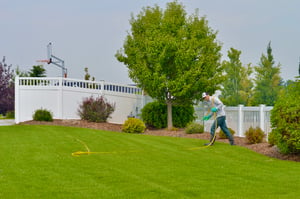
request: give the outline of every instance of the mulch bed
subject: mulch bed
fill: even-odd
[[[55,120],[52,122],[28,121],[19,124],[38,125],[52,125],[67,126],[87,128],[98,129],[112,131],[122,132],[122,125],[118,124],[106,123],[95,123],[82,120]],[[275,146],[271,146],[266,142],[261,143],[257,144],[248,144],[245,138],[235,137],[235,144],[241,146],[248,148],[258,153],[274,158],[285,160],[300,162],[300,155],[285,155],[281,154]],[[209,133],[197,134],[185,134],[184,129],[180,129],[175,131],[169,131],[164,129],[162,130],[151,130],[147,129],[144,134],[151,135],[161,136],[184,137],[199,139],[206,139],[208,140],[210,136]],[[228,139],[221,139],[217,137],[216,141],[228,143]]]

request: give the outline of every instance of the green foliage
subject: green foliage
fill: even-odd
[[[251,127],[246,131],[245,136],[246,134],[246,141],[247,139],[248,143],[253,144],[260,143],[262,142],[264,137],[264,133],[261,129],[260,127],[256,127],[256,128]]]
[[[50,111],[46,109],[41,108],[41,109],[36,110],[33,115],[33,120],[38,121],[53,121],[53,117],[51,111]]]
[[[297,81],[287,86],[286,90],[280,95],[273,108],[271,111],[271,117],[272,133],[276,139],[275,138],[275,143],[282,153],[288,154],[289,153],[295,153],[300,154],[300,101],[299,103],[300,95],[300,81]]]
[[[15,75],[21,77],[29,77],[30,76],[29,72],[23,71],[20,70],[19,66],[17,66],[17,68],[15,70]]]
[[[276,144],[277,146],[283,154],[300,154],[300,135],[299,130],[293,130],[288,133],[289,135],[288,139],[287,137],[283,138],[279,138],[279,140]]]
[[[148,126],[156,128],[163,128],[167,127],[167,105],[156,101],[147,104],[143,107],[141,116],[143,120]],[[193,106],[172,106],[173,123],[175,127],[182,128],[195,119],[194,116],[194,110]]]
[[[42,66],[44,65],[36,65],[32,66],[32,68],[29,72],[29,76],[32,77],[46,77],[46,69]]]
[[[110,103],[102,96],[94,98],[92,95],[91,97],[85,98],[81,104],[80,105],[78,111],[78,113],[81,119],[86,120],[92,122],[106,122],[115,109],[115,104]]]
[[[202,133],[204,132],[204,126],[198,123],[192,122],[193,123],[189,123],[185,129],[185,131],[187,134],[191,134]]]
[[[84,79],[87,80],[95,81],[95,77],[90,78],[92,77],[91,76],[88,71],[88,67],[86,67],[84,68],[85,76],[84,74]]]
[[[269,42],[267,49],[267,55],[262,54],[260,61],[259,66],[255,67],[256,76],[255,80],[255,84],[254,93],[252,100],[252,105],[254,105],[265,104],[269,106],[273,106],[278,96],[281,89],[280,65],[280,64],[274,67],[275,63],[272,53],[271,42]]]
[[[147,126],[157,128],[165,128],[167,125],[167,118],[166,105],[163,104],[155,101],[156,102],[151,102],[146,104],[141,111],[141,115],[142,119],[146,124]]]
[[[174,107],[173,105],[172,111],[174,127],[181,128],[187,127],[186,126],[186,125],[195,119],[194,112],[194,108],[192,105],[188,106],[189,105],[184,106],[176,105]]]
[[[227,138],[226,134],[221,130],[223,129],[220,129],[219,134],[219,138],[222,139],[226,139]],[[229,128],[228,128],[232,136],[236,133],[235,132],[233,129]]]
[[[10,119],[16,118],[15,117],[15,112],[13,111],[7,111],[5,115],[5,118]]]
[[[276,143],[277,143],[279,139],[278,135],[276,135],[276,134],[273,130],[270,134],[269,132],[268,139],[268,143],[272,146],[276,145]]]
[[[239,51],[233,48],[232,47],[228,53],[229,61],[223,61],[222,66],[223,66],[226,73],[226,77],[224,82],[222,83],[223,87],[222,92],[223,99],[222,99],[224,103],[225,104],[229,106],[236,106],[240,104],[248,105],[250,102],[250,97],[252,93],[253,82],[252,81],[250,77],[252,70],[252,69],[249,63],[248,66],[244,67],[240,61],[240,57],[241,51]]]
[[[129,72],[129,76],[137,85],[145,90],[151,97],[167,104],[192,104],[193,101],[201,98],[201,91],[211,92],[217,89],[220,83],[223,79],[223,69],[220,64],[221,52],[221,46],[216,38],[217,32],[212,30],[208,25],[208,22],[205,17],[200,18],[197,10],[192,16],[188,17],[183,5],[176,1],[168,3],[164,11],[157,6],[144,8],[136,17],[133,15],[130,21],[131,26],[131,30],[128,34],[123,46],[115,55],[118,60],[126,65]]]
[[[139,119],[135,118],[128,118],[125,122],[122,127],[122,131],[126,133],[143,133],[145,131],[146,127],[144,123],[144,122]]]

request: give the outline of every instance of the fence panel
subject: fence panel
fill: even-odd
[[[15,111],[16,123],[31,120],[35,110],[42,108],[52,111],[54,119],[80,119],[78,113],[79,104],[81,103],[84,98],[92,96],[96,97],[102,95],[106,98],[108,102],[115,104],[116,108],[108,121],[112,123],[118,123],[122,125],[129,115],[137,117],[139,116],[142,108],[148,99],[143,94],[141,89],[131,85],[124,85],[112,83],[80,80],[67,78],[38,78],[16,77],[15,86]]]
[[[255,128],[260,127],[265,133],[267,138],[269,133],[273,130],[271,129],[270,116],[270,112],[273,107],[263,105],[256,107],[245,107],[241,105],[237,107],[225,107],[226,116],[226,120],[228,127],[232,129],[236,132],[235,136],[245,137],[245,132],[251,127]],[[199,105],[195,106],[196,122],[204,124],[204,130],[210,133],[211,124],[212,126],[213,121],[212,119],[205,122],[200,119],[206,114],[207,108],[201,102]],[[218,128],[217,132],[220,130]]]

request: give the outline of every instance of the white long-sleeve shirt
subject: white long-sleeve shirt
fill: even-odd
[[[214,96],[209,96],[209,100],[205,102],[208,104],[209,109],[210,111],[212,107],[216,107],[217,109],[217,113],[216,111],[217,117],[226,116],[225,110],[224,109],[224,105],[223,103],[218,97]],[[208,115],[212,116],[213,114],[213,112],[209,112],[211,113]]]

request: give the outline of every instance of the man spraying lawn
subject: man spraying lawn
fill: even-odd
[[[213,124],[212,124],[210,132],[211,136],[210,139],[210,143],[206,143],[205,145],[213,145],[215,141],[216,135],[215,137],[215,132],[218,127],[220,127],[227,137],[228,138],[231,145],[235,145],[233,136],[231,134],[226,124],[226,114],[224,110],[224,105],[220,99],[216,96],[211,96],[207,93],[205,92],[203,93],[202,94],[202,99],[208,104],[209,110],[207,115],[203,117],[203,120],[206,121],[210,119],[213,115],[215,115]]]

